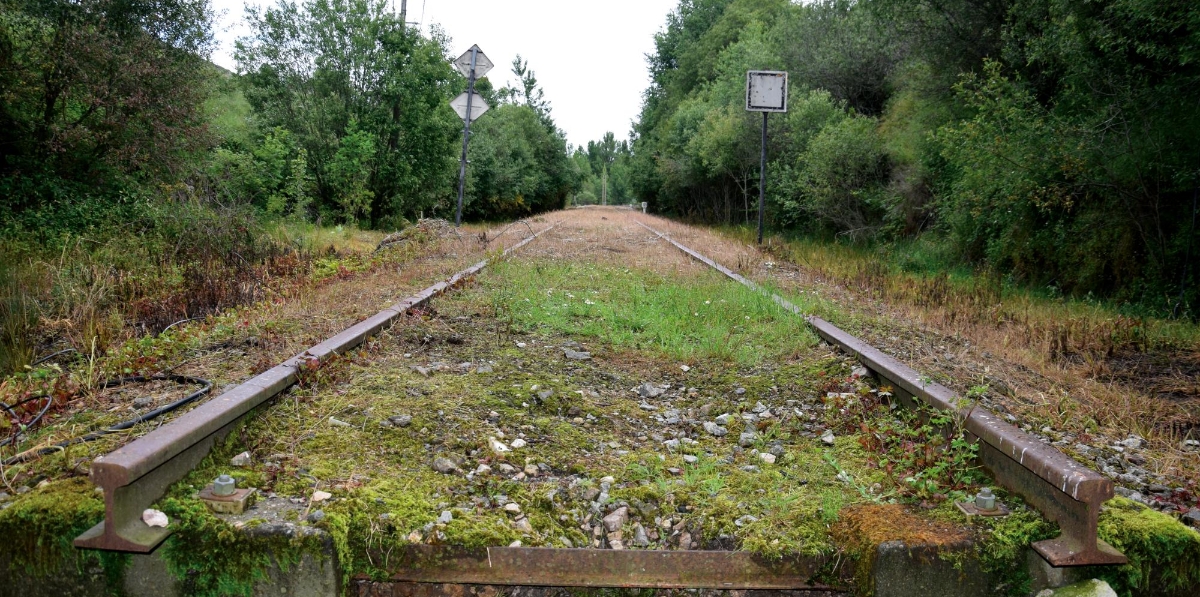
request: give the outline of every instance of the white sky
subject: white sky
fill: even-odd
[[[665,25],[667,13],[676,6],[679,0],[408,0],[408,21],[421,23],[427,33],[431,24],[440,24],[452,38],[451,51],[457,56],[476,43],[496,66],[488,76],[496,87],[516,83],[511,73],[511,61],[518,54],[529,63],[550,102],[556,124],[566,132],[569,143],[579,146],[600,138],[606,131],[614,132],[618,140],[626,138],[640,110],[642,93],[650,83],[645,55],[654,49],[653,35]],[[232,58],[233,40],[247,33],[243,9],[247,0],[211,0],[218,13],[217,38],[219,44],[212,61],[233,71],[236,66]],[[394,0],[398,13],[401,1]]]

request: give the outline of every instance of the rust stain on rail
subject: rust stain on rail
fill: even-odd
[[[728,551],[674,551],[504,547],[468,548],[446,546],[418,545],[406,547],[400,555],[393,553],[388,567],[393,581],[500,585],[647,588],[709,588],[735,590],[756,589],[797,589],[816,588],[813,579],[828,561],[823,556],[795,557],[772,560],[744,552]]]
[[[777,295],[770,293],[771,299],[785,309],[803,317],[823,339],[852,354],[869,369],[892,385],[901,399],[911,401],[915,399],[942,410],[952,410],[966,416],[965,425],[968,432],[981,443],[980,462],[1002,486],[1020,495],[1041,512],[1059,525],[1061,533],[1058,538],[1034,543],[1032,547],[1053,566],[1071,566],[1125,564],[1128,558],[1096,535],[1101,504],[1114,496],[1114,487],[1111,480],[1002,420],[983,408],[966,409],[960,406],[958,396],[940,384],[925,382],[916,371],[892,357],[820,318],[804,314],[799,307]],[[750,288],[765,292],[759,285],[643,223],[637,223],[686,254]]]

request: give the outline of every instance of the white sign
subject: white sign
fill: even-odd
[[[472,50],[476,51],[475,77],[479,78],[484,76],[495,66],[479,48],[476,44],[454,62],[455,66],[463,76],[470,77],[471,58]]]
[[[491,108],[478,93],[472,94],[471,105],[471,120],[472,122]],[[464,92],[451,101],[451,105],[462,119],[466,119],[467,113],[467,102],[468,96],[467,92]]]
[[[787,73],[779,71],[747,71],[746,111],[767,112],[787,112]]]

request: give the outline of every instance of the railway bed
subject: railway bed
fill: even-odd
[[[78,548],[147,554],[178,530],[166,549],[129,559],[123,581],[126,594],[159,594],[169,584],[180,594],[219,590],[222,581],[263,594],[359,595],[478,594],[554,594],[541,587],[696,589],[818,595],[871,591],[877,595],[988,595],[1022,581],[1027,591],[1065,584],[1090,567],[1123,565],[1127,558],[1096,535],[1102,504],[1113,496],[1112,482],[819,318],[689,248],[627,211],[563,213],[491,265],[483,261],[219,395],[92,464],[91,478],[104,491],[106,519],[74,540]],[[1036,541],[1001,571],[976,548],[1006,522],[957,514],[952,497],[968,497],[988,480],[977,473],[939,477],[941,491],[916,492],[885,470],[871,443],[838,418],[862,404],[911,410],[915,416],[860,412],[860,427],[888,419],[929,428],[940,411],[978,449],[978,460],[1016,520],[1055,535]],[[195,490],[221,472],[259,488],[258,505],[219,524],[195,510]],[[281,550],[267,559],[229,558],[255,570],[198,570],[194,587],[170,569],[204,554],[222,567],[225,547],[197,544],[217,527],[233,529],[257,550]],[[200,517],[163,528],[146,526],[141,515],[166,497],[176,510]],[[231,467],[230,455],[251,452],[253,464]],[[89,585],[83,577],[62,579],[73,588]]]

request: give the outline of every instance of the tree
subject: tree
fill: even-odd
[[[16,211],[53,200],[48,194],[60,184],[76,183],[87,193],[111,191],[125,179],[170,180],[184,175],[191,155],[210,146],[202,105],[209,89],[210,70],[204,59],[211,46],[211,15],[206,0],[149,0],[141,3],[115,0],[0,0],[0,206]]]
[[[460,122],[446,102],[463,82],[446,61],[445,39],[427,39],[402,24],[383,0],[310,0],[302,4],[286,1],[264,11],[249,6],[246,12],[254,34],[237,42],[236,59],[248,82],[247,97],[266,125],[289,130],[306,153],[317,199],[316,212],[336,221],[354,221],[377,227],[396,227],[400,219],[449,205]]]

